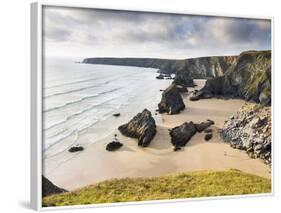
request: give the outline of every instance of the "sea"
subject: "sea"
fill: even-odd
[[[77,63],[75,59],[59,58],[48,58],[44,60],[43,73],[43,158],[45,159],[53,156],[65,151],[70,147],[77,144],[79,137],[86,131],[91,129],[91,136],[87,143],[78,145],[88,145],[96,142],[116,132],[118,126],[129,121],[134,116],[145,108],[151,111],[157,123],[161,117],[154,115],[161,98],[161,94],[160,90],[166,88],[171,84],[171,80],[156,80],[157,69],[125,66],[99,65],[93,64]],[[120,117],[113,117],[114,113],[120,113]]]

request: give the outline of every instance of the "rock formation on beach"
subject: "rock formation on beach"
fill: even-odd
[[[55,185],[49,180],[43,176],[42,177],[42,195],[43,197],[51,195],[60,193],[67,192],[66,190],[59,187]]]
[[[191,100],[197,100],[203,98],[209,98],[213,96],[234,97],[242,98],[248,101],[252,101],[266,105],[271,105],[271,51],[249,51],[241,53],[237,59],[237,63],[228,70],[224,75],[207,80],[205,86],[196,94],[191,97]]]
[[[160,103],[158,104],[159,112],[159,113],[163,113],[166,112],[169,114],[176,114],[185,109],[185,105],[183,101],[179,91],[176,85],[175,84],[171,84],[162,94],[162,97]]]
[[[232,116],[225,124],[223,129],[221,131],[221,135],[223,139],[227,142],[229,142],[232,147],[246,151],[250,157],[255,158],[261,158],[267,164],[271,164],[271,108],[259,105],[253,104],[248,103],[238,112],[236,116]]]
[[[106,150],[109,151],[115,151],[122,147],[124,145],[118,141],[113,141],[109,143],[106,145]]]
[[[171,142],[175,147],[175,151],[179,150],[177,149],[176,148],[185,146],[194,135],[198,132],[200,133],[201,132],[205,130],[209,127],[215,123],[211,120],[207,120],[206,122],[202,122],[198,124],[192,122],[186,122],[179,126],[175,127],[170,130]],[[206,140],[210,140],[212,137],[212,133],[208,133],[207,139],[205,138]]]
[[[191,139],[192,136],[196,134],[197,130],[194,123],[192,122],[186,122],[181,125],[173,128],[170,130],[171,142],[175,147],[181,147],[185,146],[187,142]]]
[[[135,116],[129,122],[118,127],[118,130],[124,135],[128,137],[137,138],[138,140],[138,145],[143,147],[147,147],[150,143],[151,141],[154,137],[156,133],[156,124],[154,119],[152,116],[150,111],[146,109],[145,109],[140,113],[139,113]]]
[[[77,152],[82,151],[85,149],[81,146],[77,145],[78,146],[74,146],[68,149],[69,152]]]

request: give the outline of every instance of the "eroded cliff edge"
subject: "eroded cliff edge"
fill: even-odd
[[[235,98],[240,98],[262,104],[263,105],[271,105],[271,51],[249,51],[241,53],[238,57],[236,64],[229,69],[224,75],[216,77],[212,79],[207,80],[205,86],[194,96],[197,96],[197,99],[208,97],[209,98],[213,96],[219,96]]]

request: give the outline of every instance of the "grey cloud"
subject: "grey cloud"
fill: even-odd
[[[93,55],[113,53],[112,55],[122,54],[120,49],[125,50],[127,55],[121,56],[131,56],[137,54],[148,57],[162,57],[163,52],[169,52],[173,57],[173,53],[178,56],[187,57],[194,54],[199,55],[219,54],[240,52],[249,49],[270,49],[271,39],[271,32],[270,21],[262,20],[200,16],[138,12],[89,9],[49,7],[45,8],[44,23],[44,34],[47,41],[51,41],[58,46],[62,43],[67,43],[69,48],[74,47]]]

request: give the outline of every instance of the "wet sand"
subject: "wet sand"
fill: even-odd
[[[130,177],[146,177],[157,176],[171,173],[204,170],[223,170],[233,168],[249,173],[269,178],[271,177],[270,168],[258,159],[252,159],[243,151],[237,150],[232,148],[221,140],[218,133],[218,129],[222,127],[225,120],[238,111],[245,102],[242,100],[235,100],[207,99],[194,102],[189,101],[188,96],[184,95],[184,101],[186,105],[186,109],[178,115],[161,115],[161,120],[157,125],[157,133],[148,148],[142,148],[137,146],[137,140],[122,136],[117,130],[118,138],[124,145],[118,151],[112,152],[105,151],[105,145],[113,139],[113,134],[110,136],[96,143],[86,146],[84,151],[79,153],[68,153],[67,151],[46,160],[43,173],[53,182],[57,185],[66,189],[71,190],[75,189],[104,180],[115,178]],[[168,129],[176,126],[188,121],[199,122],[207,119],[211,119],[215,121],[215,125],[211,127],[214,131],[214,136],[208,143],[204,139],[204,133],[197,133],[187,144],[181,151],[174,152],[170,140]],[[85,140],[90,141],[93,133],[89,130],[80,136],[78,140],[84,144]],[[196,82],[200,88],[205,82],[200,80]],[[62,159],[67,159],[62,164],[58,165],[55,163]]]

